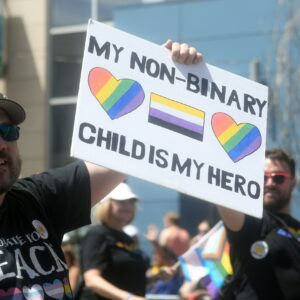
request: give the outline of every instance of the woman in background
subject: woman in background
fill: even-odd
[[[125,183],[121,183],[116,189],[111,192],[106,199],[103,200],[98,209],[97,214],[101,224],[91,228],[83,240],[81,257],[82,261],[82,268],[85,284],[80,300],[86,300],[114,299],[117,300],[145,300],[146,280],[145,275],[148,265],[145,259],[137,247],[133,239],[123,231],[123,227],[131,222],[134,218],[138,198]]]

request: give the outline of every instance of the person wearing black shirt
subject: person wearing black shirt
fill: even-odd
[[[300,244],[299,240],[300,232],[300,223],[289,214],[291,195],[296,183],[295,174],[295,161],[289,154],[282,150],[278,149],[266,149],[265,168],[264,211],[262,219],[257,219],[223,207],[218,207],[221,216],[226,226],[231,249],[231,259],[234,270],[234,275],[231,284],[235,295],[235,299],[244,300],[264,300],[268,299],[277,300],[295,300],[300,299]]]
[[[76,162],[67,166],[18,180],[21,170],[21,161],[17,144],[20,130],[19,126],[25,119],[25,112],[22,106],[0,93],[0,299],[52,299],[69,300],[74,298],[68,280],[67,266],[61,247],[63,235],[69,231],[90,223],[90,208],[109,193],[114,187],[124,180],[125,175],[87,162]],[[190,48],[185,44],[180,44],[168,41],[164,46],[171,51],[172,58],[176,61],[187,64],[196,63],[201,60],[201,56],[194,48]],[[126,299],[128,293],[124,292],[118,299]]]
[[[137,248],[135,241],[123,231],[123,228],[133,220],[135,213],[137,197],[125,183],[120,183],[99,206],[98,211],[98,218],[102,223],[91,228],[83,240],[81,247],[82,270],[84,275],[85,287],[80,298],[82,300],[94,300],[115,299],[121,296],[124,292],[128,293],[127,298],[144,299],[146,287],[146,271],[148,267],[148,261],[141,250]]]

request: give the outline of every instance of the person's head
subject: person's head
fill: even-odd
[[[138,197],[133,193],[128,185],[124,183],[121,183],[106,197],[101,202],[97,211],[97,216],[100,222],[110,227],[116,228],[121,230],[124,226],[132,222],[135,216],[136,204]]]
[[[179,226],[180,224],[180,219],[179,215],[175,212],[171,212],[173,211],[166,213],[164,217],[164,222],[166,227],[174,225]]]
[[[288,153],[283,150],[279,149],[266,149],[264,173],[265,171],[264,194],[264,207],[273,212],[283,212],[288,213],[291,199],[291,195],[294,188],[296,184],[295,173],[295,161]]]
[[[172,250],[171,250],[166,246],[159,246],[159,248],[155,248],[152,254],[152,264],[156,266],[172,266],[177,261],[177,257]]]
[[[16,181],[20,175],[21,167],[21,161],[17,145],[17,141],[19,137],[19,129],[18,125],[25,120],[25,112],[23,108],[17,103],[9,99],[4,95],[0,93],[0,195],[6,193]]]
[[[210,229],[210,224],[208,220],[205,220],[201,221],[198,225],[198,234],[202,236],[206,234]]]

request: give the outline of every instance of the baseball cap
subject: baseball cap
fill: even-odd
[[[0,109],[1,109],[7,114],[11,121],[14,125],[18,125],[24,121],[26,117],[26,115],[25,111],[21,105],[20,105],[16,102],[12,100],[7,98],[7,96],[1,93],[0,94]]]
[[[138,201],[138,196],[132,192],[132,191],[129,186],[125,183],[120,183],[113,191],[106,196],[104,200],[107,199],[112,199],[118,201],[122,201],[132,199],[137,199]]]

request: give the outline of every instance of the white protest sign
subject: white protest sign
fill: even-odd
[[[260,218],[262,214],[263,178],[268,90],[265,86],[204,63],[188,66],[175,63],[170,59],[170,51],[163,47],[97,22],[91,19],[88,26],[71,150],[71,155],[145,180],[165,186],[204,200],[231,208]]]

